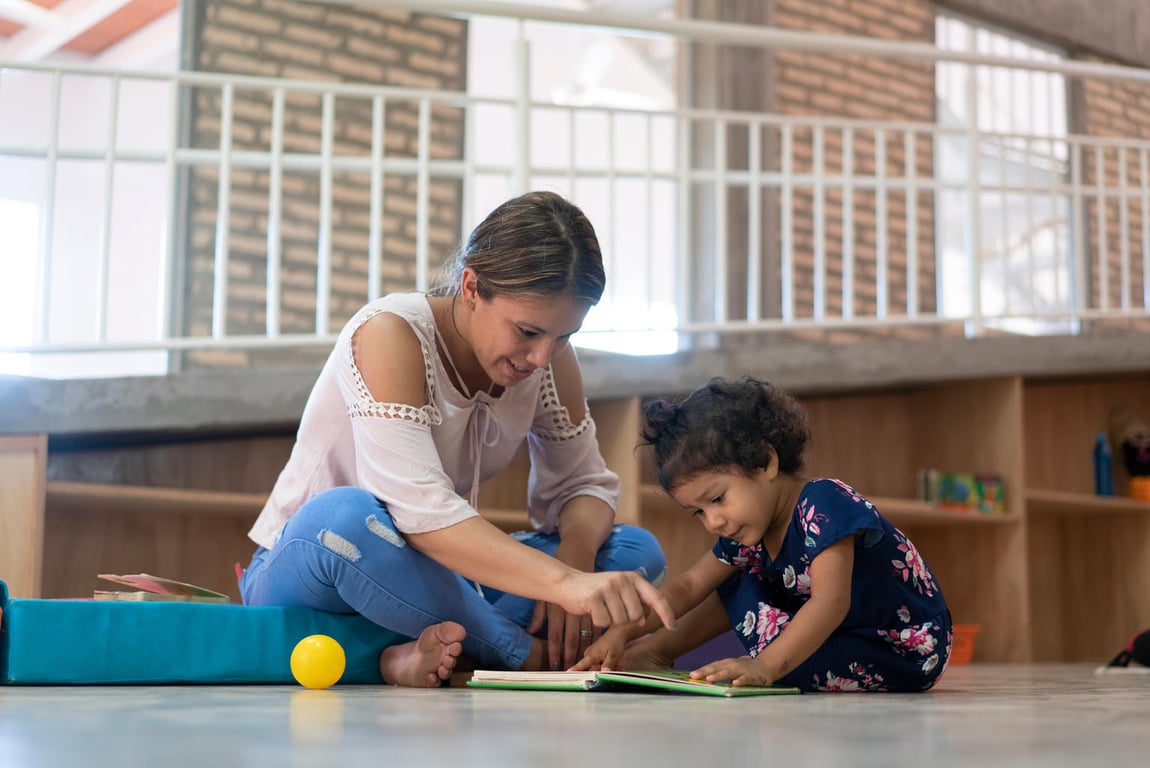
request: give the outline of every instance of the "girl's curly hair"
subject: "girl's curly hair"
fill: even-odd
[[[778,457],[780,472],[791,474],[802,469],[804,451],[811,439],[805,411],[794,398],[767,382],[745,376],[733,382],[716,376],[677,403],[661,399],[644,404],[643,444],[652,446],[658,481],[662,488],[670,492],[702,471],[736,469],[748,476],[770,465],[772,450]]]

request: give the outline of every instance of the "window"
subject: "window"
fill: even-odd
[[[4,233],[0,255],[0,347],[26,345],[34,342],[36,337],[36,321],[38,310],[35,299],[38,294],[36,288],[39,245],[40,211],[36,204],[19,200],[0,198],[0,232]],[[26,375],[30,369],[30,356],[26,354],[0,354],[0,375]]]
[[[1023,334],[1066,333],[1071,321],[1043,316],[1072,308],[1073,286],[1070,198],[1064,190],[1069,170],[1067,84],[1062,74],[1020,69],[939,61],[936,71],[937,119],[941,131],[936,146],[936,173],[944,188],[936,198],[936,228],[939,259],[939,308],[945,316],[964,316],[976,311],[988,326]],[[1065,60],[1063,53],[953,16],[938,16],[935,37],[939,48],[1033,61],[1054,62]]]
[[[597,230],[608,276],[606,292],[573,341],[578,345],[631,354],[666,354],[677,350],[675,295],[675,230],[677,190],[673,179],[677,148],[676,124],[670,113],[676,106],[676,43],[670,38],[629,36],[592,28],[476,16],[469,24],[468,88],[472,96],[508,100],[517,96],[516,47],[520,33],[529,43],[531,100],[528,188],[552,190],[570,198],[584,210]],[[489,103],[474,107],[474,163],[477,168],[512,168],[518,151],[515,109],[502,104]],[[475,191],[465,215],[466,229],[514,192],[512,179],[504,172],[476,172]],[[644,4],[645,13],[670,14],[674,3],[657,0]],[[634,1],[624,0],[618,9],[633,11]]]

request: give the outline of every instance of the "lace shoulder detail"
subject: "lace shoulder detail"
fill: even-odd
[[[547,417],[547,423],[536,426],[536,433],[541,439],[551,442],[562,442],[574,439],[586,432],[592,423],[589,406],[584,402],[584,416],[579,424],[573,424],[568,410],[560,401],[556,389],[552,370],[549,366],[544,372],[540,395],[542,404]]]
[[[428,348],[421,337],[420,343],[424,364],[427,404],[422,407],[417,407],[401,403],[385,403],[374,400],[355,361],[354,350],[354,340],[356,331],[371,318],[387,310],[382,308],[378,309],[365,315],[351,332],[348,338],[348,352],[346,363],[349,367],[356,392],[356,401],[347,405],[348,415],[353,418],[374,418],[395,419],[412,422],[424,426],[439,425],[442,421],[442,417],[434,402],[435,379],[433,366]]]

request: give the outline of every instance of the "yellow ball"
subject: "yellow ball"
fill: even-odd
[[[290,665],[293,676],[303,686],[310,689],[325,689],[338,682],[346,669],[346,657],[342,646],[331,636],[316,634],[304,638],[297,643],[291,655]]]

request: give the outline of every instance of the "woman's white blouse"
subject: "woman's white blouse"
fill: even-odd
[[[339,486],[356,486],[385,501],[398,529],[407,534],[443,529],[478,514],[475,507],[479,484],[505,468],[526,438],[529,449],[528,514],[534,529],[554,533],[562,505],[578,495],[594,496],[615,510],[619,496],[619,477],[608,469],[600,453],[589,408],[579,424],[572,424],[567,410],[559,403],[550,368],[537,370],[529,378],[494,398],[483,391],[468,399],[455,388],[436,349],[436,326],[426,295],[418,293],[391,294],[365,306],[345,325],[308,399],[291,454],[249,536],[255,543],[271,549],[288,519],[315,493]],[[371,316],[387,311],[405,319],[418,337],[423,353],[428,403],[421,408],[373,400],[354,361],[354,334]]]

